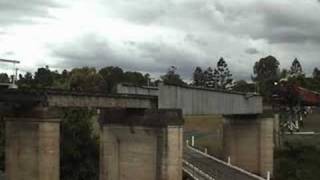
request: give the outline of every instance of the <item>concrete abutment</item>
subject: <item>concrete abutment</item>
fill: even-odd
[[[60,176],[59,171],[60,162],[59,164],[60,154],[59,150],[60,144],[60,119],[57,113],[52,112],[52,110],[47,108],[35,108],[33,109],[26,109],[6,114],[4,119],[5,121],[5,150],[6,158],[5,156],[6,179],[9,180],[59,180]]]
[[[273,164],[274,142],[274,125],[275,121],[273,116],[265,117],[254,115],[250,115],[246,116],[225,116],[224,124],[223,139],[225,159],[228,159],[229,156],[232,164],[238,166],[256,174],[266,177],[268,172],[273,173]]]
[[[143,110],[107,109],[101,111],[100,118],[101,127],[100,162],[100,180],[182,180],[182,167],[183,135],[182,128],[183,122],[181,110]]]

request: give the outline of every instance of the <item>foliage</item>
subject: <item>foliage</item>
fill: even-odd
[[[193,85],[196,86],[201,87],[205,86],[205,77],[204,73],[201,68],[202,67],[196,67],[193,73]]]
[[[185,85],[186,83],[181,79],[180,75],[176,73],[177,68],[175,66],[171,66],[168,70],[166,74],[162,76],[161,77],[162,81],[166,84],[181,85]]]
[[[54,79],[54,78],[48,66],[44,67],[46,68],[39,68],[35,73],[34,78],[35,84],[39,87],[51,87],[53,83]]]
[[[10,82],[10,78],[9,78],[8,74],[4,73],[0,73],[0,83],[9,83]]]
[[[297,77],[302,76],[304,75],[301,64],[300,63],[296,57],[292,63],[291,67],[290,68],[290,77]]]
[[[202,71],[201,67],[196,67],[196,68],[193,74],[193,83],[191,83],[195,86],[212,88],[221,89],[227,89],[228,86],[232,84],[232,74],[231,74],[227,64],[223,58],[220,58],[218,62],[217,61],[217,66],[214,70],[210,67],[209,67],[204,71]]]
[[[214,83],[215,87],[219,89],[227,89],[227,86],[230,85],[231,85],[232,81],[232,74],[231,74],[227,64],[223,58],[220,58],[218,62],[217,63],[217,67],[214,71],[214,75],[213,75],[215,80]]]
[[[92,117],[94,114],[94,112],[89,110],[83,109],[69,109],[64,111],[64,117],[61,126],[61,179],[72,180],[97,180],[99,173],[99,143],[98,138],[93,132],[93,126]]]
[[[279,67],[280,63],[279,62],[275,57],[271,56],[266,56],[268,57],[262,58],[256,62],[253,69],[255,75],[251,78],[258,84],[258,91],[264,96],[265,100],[267,100],[268,101],[271,96],[274,89],[274,82],[278,81],[280,77],[279,73],[280,73]]]
[[[320,147],[318,146],[300,141],[294,142],[290,142],[286,141],[283,148],[276,151],[275,154],[276,163],[275,170],[275,179],[298,180],[318,180],[320,176],[319,165],[320,167],[320,160],[319,156],[320,152]]]
[[[77,68],[73,69],[70,73],[70,89],[72,90],[91,91],[99,91],[100,87],[99,87],[102,81],[102,78],[99,73],[98,75],[95,68],[84,67],[82,68]]]
[[[315,79],[320,81],[320,71],[317,67],[315,68],[314,69],[312,76],[313,74],[313,79]]]
[[[233,87],[234,88],[231,90],[235,91],[248,93],[246,92],[255,92],[256,89],[254,84],[250,84],[243,80],[239,80],[241,81],[237,81]]]

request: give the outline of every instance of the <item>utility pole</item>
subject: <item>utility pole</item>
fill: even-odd
[[[6,63],[10,63],[14,65],[14,68],[15,72],[12,79],[12,82],[8,84],[10,89],[16,89],[18,88],[16,84],[15,85],[17,78],[18,68],[16,68],[16,64],[19,64],[20,62],[21,61],[14,60],[4,59],[0,59],[0,62]]]

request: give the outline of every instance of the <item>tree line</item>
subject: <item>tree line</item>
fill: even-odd
[[[71,70],[64,70],[60,72],[51,70],[48,66],[39,68],[33,74],[29,72],[19,75],[17,82],[19,88],[48,88],[83,91],[96,91],[108,93],[115,93],[116,84],[121,83],[128,83],[143,86],[157,86],[159,82],[178,85],[186,85],[216,89],[228,91],[228,90],[246,92],[252,92],[257,91],[263,95],[266,100],[271,96],[276,84],[273,82],[278,82],[282,79],[298,84],[306,88],[320,91],[320,70],[315,68],[311,77],[306,76],[298,59],[294,59],[290,68],[280,70],[280,63],[274,56],[268,56],[258,60],[253,66],[253,73],[251,80],[255,83],[250,83],[245,80],[234,81],[231,72],[225,59],[221,58],[218,60],[215,67],[208,67],[203,69],[200,67],[195,67],[191,82],[185,82],[181,76],[177,73],[177,67],[171,66],[166,73],[156,80],[151,80],[150,74],[123,70],[120,67],[110,66],[99,69],[89,67],[75,68]],[[98,180],[99,164],[99,136],[94,127],[93,119],[95,119],[96,114],[93,110],[83,109],[70,109],[64,111],[61,127],[61,179],[75,180],[87,179]],[[4,128],[3,121],[0,125],[0,170],[4,170]],[[11,77],[4,73],[0,73],[0,82],[10,82]]]

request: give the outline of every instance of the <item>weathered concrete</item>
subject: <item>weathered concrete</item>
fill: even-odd
[[[152,112],[145,112],[141,111],[129,112],[125,110],[109,110],[101,112],[100,121],[102,125],[101,137],[100,162],[100,180],[182,180],[182,135],[182,126],[183,122],[180,111],[165,111],[161,110]]]
[[[26,104],[30,106],[41,105],[49,107],[66,107],[83,108],[81,107],[90,108],[139,108],[148,109],[157,108],[157,98],[152,96],[134,95],[109,95],[101,93],[79,92],[70,91],[52,90],[43,90],[39,89],[29,90],[9,89],[11,90],[1,90],[0,95],[0,102],[14,103],[19,104]]]
[[[256,174],[266,177],[268,170],[272,175],[273,169],[273,161],[274,139],[273,135],[274,123],[274,118],[272,117],[246,116],[248,117],[232,117],[228,116],[230,117],[225,117],[224,130],[224,147],[225,159],[231,158],[231,163],[235,165],[245,169]]]
[[[247,94],[224,91],[220,91],[209,89],[198,88],[185,86],[185,87],[180,86],[160,85],[159,101],[159,108],[173,108],[182,109],[184,115],[199,115],[222,114],[226,115],[243,114],[258,114],[262,113],[262,97],[257,95],[251,94]]]
[[[146,95],[155,96],[159,96],[159,88],[157,87],[139,86],[132,85],[126,84],[119,84],[118,83],[116,92],[120,94],[131,94]]]
[[[28,111],[26,109],[18,114],[7,114],[5,118],[6,142],[5,152],[6,156],[5,166],[6,170],[6,180],[59,180],[59,149],[60,127],[59,123],[60,119],[56,116],[51,116],[50,110],[46,108],[41,109],[35,109]]]

